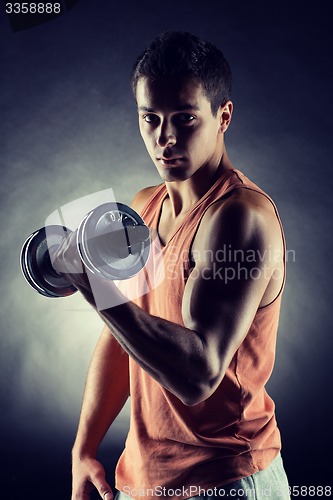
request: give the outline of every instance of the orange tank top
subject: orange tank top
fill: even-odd
[[[144,371],[134,360],[130,359],[130,390],[131,408],[130,427],[124,450],[116,467],[116,487],[131,496],[181,498],[193,496],[199,487],[206,489],[217,487],[265,469],[277,455],[281,447],[280,435],[275,418],[274,403],[264,388],[273,369],[282,289],[273,302],[266,306],[258,309],[247,335],[235,354],[220,385],[208,399],[194,406],[187,406]],[[204,213],[214,203],[235,189],[250,189],[261,193],[269,199],[273,205],[283,233],[281,222],[275,204],[264,192],[237,170],[230,170],[221,176],[205,195],[196,203],[177,228],[167,244],[156,252],[152,241],[151,255],[147,265],[158,267],[157,260],[163,259],[163,274],[155,286],[146,285],[146,293],[133,301],[149,313],[179,324],[183,325],[181,310],[182,299],[187,279],[191,271],[191,244]],[[168,194],[163,183],[152,195],[141,213],[146,224],[156,233],[163,202]],[[141,286],[140,274],[128,281],[132,291]],[[173,363],[181,363],[182,359],[174,359]]]

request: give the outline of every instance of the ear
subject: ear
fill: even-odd
[[[223,134],[227,130],[230,124],[232,116],[233,108],[233,104],[230,100],[223,104],[220,108],[219,112],[220,120],[220,130]]]

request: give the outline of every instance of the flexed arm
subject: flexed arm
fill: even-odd
[[[213,393],[220,383],[233,355],[244,338],[269,286],[274,282],[278,263],[269,257],[275,250],[281,252],[282,242],[281,230],[272,206],[261,194],[254,196],[235,196],[223,203],[214,205],[206,212],[195,240],[196,257],[194,269],[187,282],[183,298],[183,311],[184,326],[149,314],[133,303],[128,301],[116,307],[99,311],[100,315],[122,347],[144,370],[187,405],[194,405],[206,399]],[[218,250],[224,247],[237,249],[245,254],[250,251],[259,258],[245,263],[248,271],[247,276],[237,276],[237,262],[232,259],[225,264],[234,271],[235,279],[227,280],[215,273]],[[95,303],[88,281],[75,275],[74,283],[94,308]],[[100,284],[102,292],[120,294],[119,290],[111,283],[104,282]]]

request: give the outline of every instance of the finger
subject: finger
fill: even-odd
[[[100,495],[103,500],[113,500],[113,494],[110,486],[105,482],[106,483],[104,483],[98,487],[98,490]]]
[[[84,272],[83,265],[78,252],[75,236],[77,232],[73,232],[65,237],[62,241],[57,249],[53,249],[51,259],[53,267],[56,271],[64,274],[68,274],[72,273],[75,274]]]
[[[108,492],[104,495],[103,499],[104,497],[104,500],[113,500],[113,494],[112,492]]]
[[[100,495],[103,500],[113,500],[113,495],[112,490],[109,484],[106,482],[104,474],[99,474],[99,478],[95,478],[94,484]]]

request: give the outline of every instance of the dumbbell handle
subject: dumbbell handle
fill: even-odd
[[[124,258],[128,256],[128,254],[133,254],[140,251],[143,243],[148,245],[149,241],[149,229],[144,225],[138,225],[134,226],[124,226],[122,229],[113,231],[107,231],[91,238],[89,242],[93,244],[96,248],[102,249],[111,255],[116,258]],[[80,253],[82,252],[81,243],[77,241]]]

